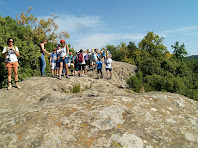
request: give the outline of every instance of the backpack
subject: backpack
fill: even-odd
[[[84,58],[82,53],[79,53],[78,60],[79,62],[83,62]]]

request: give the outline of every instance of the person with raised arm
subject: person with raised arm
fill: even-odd
[[[41,63],[40,67],[41,75],[43,77],[47,76],[45,74],[46,61],[45,60],[45,54],[51,55],[51,53],[47,52],[46,48],[45,47],[46,43],[47,45],[47,39],[44,39],[39,45],[40,49],[41,57],[40,56],[41,61],[40,65]]]

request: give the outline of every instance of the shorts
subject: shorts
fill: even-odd
[[[77,71],[78,71],[78,65],[74,65],[74,70]]]
[[[106,68],[106,71],[109,71],[107,70],[112,71],[112,68]]]
[[[78,66],[78,70],[80,71],[82,70],[80,69],[85,70],[85,64],[79,64]]]
[[[52,64],[51,67],[52,70],[56,69],[56,63],[54,62],[50,63]]]
[[[97,73],[99,74],[100,72],[102,75],[102,69],[97,69]]]
[[[63,62],[65,65],[65,63],[69,63],[68,57],[65,57],[63,61],[62,57],[60,57],[60,62]]]
[[[14,62],[6,62],[6,67],[8,68],[19,67],[18,61]]]

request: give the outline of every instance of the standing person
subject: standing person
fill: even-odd
[[[73,59],[74,55],[73,57],[72,52],[70,52],[69,55],[69,60],[70,66],[68,66],[70,70],[72,76],[73,76],[74,68],[74,61]]]
[[[84,54],[82,48],[79,52],[78,57],[78,74],[79,78],[81,75],[83,77],[84,72],[85,68],[85,58],[84,60],[85,52]],[[82,69],[82,74],[81,72]]]
[[[85,53],[85,57],[84,55],[85,62],[85,70],[88,65],[88,58],[89,54],[88,56],[88,50],[83,52]]]
[[[107,48],[105,51],[106,58],[109,54],[110,59],[112,57],[110,52]]]
[[[92,70],[96,68],[96,65],[95,65],[97,61],[97,56],[95,52],[93,50],[92,55],[93,61],[92,66]]]
[[[66,78],[70,78],[68,76],[68,62],[69,48],[67,44],[66,44],[64,39],[61,39],[60,41],[61,45],[60,50],[61,50],[60,53],[61,51],[60,58],[60,62],[59,77],[60,81],[61,79],[62,72],[63,66],[64,65],[65,65],[66,71]]]
[[[41,72],[41,76],[45,77],[46,76],[45,73],[46,62],[45,59],[45,54],[47,54],[51,55],[51,53],[47,52],[45,48],[45,46],[47,43],[47,39],[44,39],[39,45],[40,49],[41,57],[40,56],[41,62],[40,68]]]
[[[106,69],[107,73],[107,79],[111,79],[112,77],[112,71],[113,67],[112,60],[108,54],[107,57],[105,60]],[[110,78],[109,75],[109,71],[110,73]]]
[[[98,60],[96,64],[97,68],[97,77],[98,79],[103,78],[102,71],[102,64],[103,64],[100,57],[99,59],[98,57]],[[101,75],[99,77],[99,72]]]
[[[56,54],[57,53],[56,67],[56,74],[57,78],[59,78],[59,74],[60,62],[60,45],[58,43],[56,48],[57,48]]]
[[[9,46],[4,47],[2,54],[2,56],[5,56],[5,61],[8,74],[8,88],[6,89],[10,90],[12,87],[11,80],[12,68],[14,72],[15,87],[20,89],[21,88],[18,83],[18,68],[19,66],[17,56],[20,56],[19,49],[15,46],[14,45],[15,43],[13,38],[9,38],[7,41],[7,45]]]
[[[50,64],[52,73],[52,77],[55,77],[56,66],[57,56],[56,48],[54,48],[52,54],[50,56]]]
[[[88,55],[88,62],[89,68],[91,68],[92,62],[92,54],[89,50]]]
[[[106,57],[106,53],[104,49],[102,52],[102,57],[103,63]]]
[[[73,56],[74,66],[74,76],[76,76],[78,71],[78,55],[77,51],[74,57]]]

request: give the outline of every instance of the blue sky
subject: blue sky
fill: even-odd
[[[117,45],[121,42],[127,43],[133,40],[137,45],[149,30],[165,38],[164,43],[170,52],[173,51],[171,47],[177,40],[180,44],[184,43],[187,51],[189,55],[198,55],[198,21],[197,17],[198,11],[197,7],[198,5],[198,0],[121,0],[57,0],[59,1],[51,0],[8,0],[0,0],[0,13],[1,17],[10,16],[15,19],[17,14],[19,14],[23,11],[26,11],[29,6],[33,7],[32,14],[39,18],[45,18],[49,16],[53,13],[60,17],[55,21],[59,26],[59,31],[64,30],[70,33],[71,38],[66,40],[77,50],[81,48],[85,49],[89,48],[100,48],[104,47],[108,44]]]

